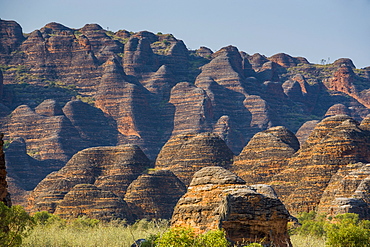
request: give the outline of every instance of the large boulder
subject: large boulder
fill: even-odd
[[[272,187],[265,185],[254,185],[250,186],[246,185],[244,180],[227,170],[221,167],[206,167],[195,173],[187,192],[178,202],[175,208],[171,222],[171,227],[185,227],[190,226],[194,228],[197,233],[201,233],[211,230],[222,228],[225,230],[227,238],[231,241],[236,243],[251,242],[260,242],[267,246],[291,246],[289,236],[287,232],[287,225],[290,215],[283,204],[277,197]]]

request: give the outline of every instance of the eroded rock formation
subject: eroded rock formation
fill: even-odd
[[[329,117],[318,123],[307,140],[296,154],[288,160],[287,168],[273,178],[271,183],[277,191],[280,197],[291,212],[314,211],[318,205],[324,191],[328,185],[331,178],[339,169],[351,163],[362,162],[370,162],[369,133],[359,128],[359,124],[351,118],[345,115],[338,115],[333,117]]]
[[[207,132],[198,134],[190,133],[179,135],[172,138],[165,144],[158,156],[155,165],[155,169],[167,169],[171,171],[183,182],[188,186],[194,173],[206,166],[220,166],[225,168],[229,168],[233,160],[233,154],[222,139],[217,135]]]
[[[33,212],[38,211],[43,211],[54,212],[59,203],[63,201],[65,196],[78,184],[91,184],[98,188],[87,187],[98,194],[106,192],[103,191],[108,191],[122,198],[125,194],[127,189],[131,182],[137,178],[143,171],[151,166],[150,162],[138,146],[130,145],[124,145],[112,147],[101,147],[89,148],[81,151],[74,155],[71,159],[63,168],[56,172],[50,174],[38,184],[38,185],[32,192],[29,198],[29,211]],[[76,202],[75,208],[78,212],[79,202]],[[73,192],[70,196],[73,198],[76,194]],[[98,189],[104,192],[96,191]],[[69,204],[71,201],[67,198]]]
[[[206,167],[195,173],[187,192],[179,201],[176,206],[171,221],[171,226],[190,226],[194,228],[196,232],[201,233],[211,230],[222,228],[225,230],[227,238],[235,243],[252,242],[260,242],[264,244],[275,246],[290,246],[290,240],[287,231],[287,225],[290,215],[271,187],[266,185],[246,185],[244,180],[232,173],[221,167]]]
[[[265,131],[260,132],[253,136],[247,145],[237,157],[236,156],[232,167],[232,171],[245,180],[248,184],[261,183],[269,183],[273,177],[284,169],[288,158],[292,156],[299,148],[299,142],[294,134],[284,127],[279,126],[277,127],[273,127]]]
[[[143,218],[150,219],[154,218],[159,219],[170,219],[173,213],[173,209],[180,198],[186,191],[186,186],[169,170],[149,170],[148,174],[144,174],[140,176],[130,184],[125,195],[124,200],[128,203],[130,210],[129,212],[134,216],[132,217],[139,219]]]

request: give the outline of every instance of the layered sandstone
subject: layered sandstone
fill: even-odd
[[[129,204],[130,212],[134,218],[139,219],[145,218],[150,219],[154,218],[159,219],[170,219],[174,208],[177,202],[186,191],[185,185],[169,170],[149,170],[149,172],[140,176],[130,184],[125,195],[124,200]]]
[[[83,143],[78,133],[69,120],[63,115],[50,116],[50,117],[37,114],[36,112],[26,105],[21,105],[12,112],[10,120],[8,124],[8,129],[11,140],[19,137],[23,138],[27,144],[27,152],[34,157],[40,160],[54,159],[66,162],[74,153],[83,148],[87,144]],[[59,169],[61,167],[55,167],[55,169]]]
[[[329,108],[325,114],[325,116],[329,116],[342,115],[350,115],[350,111],[349,110],[345,105],[341,104],[335,104]]]
[[[101,147],[89,148],[81,151],[74,155],[64,167],[58,171],[50,174],[38,184],[38,185],[32,192],[29,198],[29,211],[33,212],[45,210],[52,213],[67,194],[78,184],[90,184],[95,186],[102,191],[108,191],[122,198],[125,194],[128,186],[134,180],[146,169],[151,166],[150,162],[138,146],[130,145],[123,145],[112,147]],[[78,201],[75,207],[78,212]],[[76,194],[72,193],[72,197]]]
[[[169,103],[173,105],[175,110],[173,120],[174,128],[173,126],[172,135],[174,136],[185,133],[190,132],[202,132],[210,130],[210,121],[212,117],[212,110],[211,103],[205,91],[187,82],[181,82],[172,88]]]
[[[274,175],[278,174],[280,172],[285,168],[288,158],[292,156],[300,147],[299,143],[295,135],[285,127],[279,126],[277,127],[273,127],[267,130],[255,134],[240,154],[236,157],[232,167],[232,171],[245,180],[248,184],[261,183],[266,183],[270,182]]]
[[[339,169],[351,163],[362,162],[370,162],[370,157],[369,136],[368,132],[361,130],[357,122],[345,115],[335,115],[337,116],[327,118],[317,124],[314,130],[298,152],[294,156],[289,159],[287,168],[273,178],[271,183],[275,188],[280,196],[291,212],[298,212],[315,210],[320,200],[325,189],[328,185],[331,178]]]
[[[319,121],[317,120],[313,120],[305,122],[300,128],[299,128],[295,134],[300,143],[301,146],[305,143],[307,139],[310,135],[311,133],[314,129]]]
[[[171,227],[185,227],[192,226],[198,234],[211,230],[222,228],[225,230],[227,238],[235,243],[258,242],[280,246],[290,246],[290,240],[287,231],[287,223],[290,216],[287,210],[277,197],[272,188],[266,185],[256,185],[248,186],[241,178],[221,167],[206,167],[195,173],[187,192],[178,202],[175,208],[171,222]]]
[[[323,194],[317,209],[318,213],[326,213],[332,216],[343,213],[355,213],[359,214],[361,218],[369,218],[369,192],[365,190],[359,193],[361,191],[360,184],[363,188],[365,184],[370,178],[370,164],[358,163],[353,164],[349,164],[338,171],[331,179]]]
[[[20,25],[14,21],[0,20],[0,59],[1,63],[6,63],[9,61],[11,53],[17,49],[21,44],[25,38],[24,37],[22,31],[22,29]]]
[[[75,218],[85,216],[89,218],[98,219],[104,221],[109,221],[117,219],[125,219],[129,222],[133,222],[133,218],[128,209],[127,203],[111,191],[106,191],[91,184],[77,184],[64,196],[63,200],[59,202],[55,210],[54,214],[66,219]]]
[[[200,134],[190,133],[179,135],[172,138],[163,146],[156,160],[155,167],[157,169],[166,169],[171,171],[183,182],[188,186],[194,173],[203,168],[209,166],[220,166],[228,169],[233,160],[233,153],[219,136],[212,133],[205,132]]]

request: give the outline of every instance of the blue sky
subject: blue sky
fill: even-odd
[[[176,37],[183,40],[189,49],[195,49],[205,45],[215,51],[227,45],[234,45],[240,50],[252,54],[257,52],[269,56],[282,52],[295,56],[304,56],[312,63],[320,63],[321,59],[329,59],[331,63],[338,58],[347,57],[352,59],[358,69],[370,65],[370,0],[224,0],[130,0],[0,0],[0,18],[7,20],[14,20],[18,22],[26,33],[39,29],[49,22],[58,22],[72,28],[80,28],[88,23],[98,23],[104,28],[113,31],[124,29],[135,32],[145,30],[153,32],[172,33]]]

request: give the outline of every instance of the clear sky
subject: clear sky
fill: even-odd
[[[358,69],[370,65],[370,0],[195,0],[49,0],[0,0],[0,18],[7,20],[15,20],[21,25],[25,34],[38,29],[51,22],[58,22],[72,28],[80,28],[89,23],[98,23],[104,28],[113,31],[124,29],[135,32],[145,30],[153,32],[171,33],[177,38],[183,40],[189,49],[196,49],[203,45],[215,51],[227,45],[233,45],[250,54],[259,53],[269,56],[282,52],[286,53],[292,56],[304,56],[312,63],[320,63],[321,59],[326,59],[330,58],[330,62],[343,57],[351,58]]]

